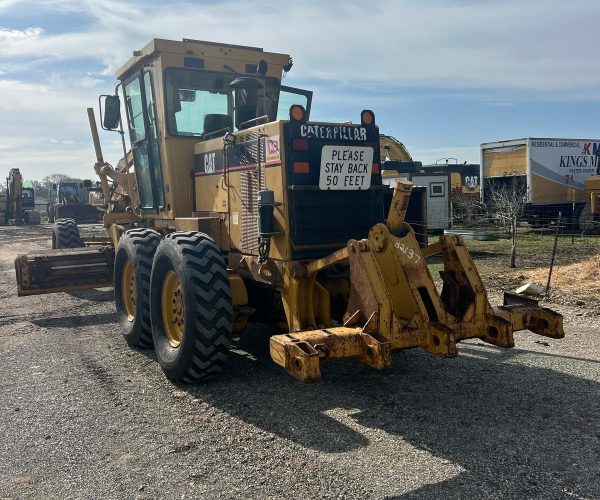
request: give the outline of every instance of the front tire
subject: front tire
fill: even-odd
[[[225,364],[232,336],[233,311],[229,278],[224,260],[213,240],[203,233],[191,232],[176,232],[168,235],[162,240],[154,256],[151,280],[150,303],[154,344],[158,361],[166,376],[175,382],[192,383],[208,379],[219,373]]]
[[[153,345],[152,331],[150,313],[150,279],[154,254],[161,240],[161,235],[156,231],[144,228],[127,230],[120,238],[115,258],[114,283],[115,302],[121,330],[123,336],[130,347],[140,349],[151,349]]]
[[[84,244],[81,238],[77,224],[74,219],[59,219],[54,224],[52,236],[52,248],[54,249],[83,247]]]

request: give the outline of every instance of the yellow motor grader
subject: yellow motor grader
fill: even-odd
[[[474,337],[505,348],[514,346],[513,331],[525,329],[554,338],[563,337],[562,316],[531,301],[507,295],[504,304],[493,309],[471,257],[460,238],[445,235],[432,245],[421,249],[405,217],[412,185],[400,182],[393,189],[381,183],[379,133],[374,114],[365,109],[356,124],[309,121],[312,92],[282,86],[282,78],[292,67],[291,57],[258,48],[192,40],[176,41],[153,39],[118,70],[115,94],[101,97],[101,126],[130,136],[131,151],[115,168],[103,160],[93,110],[88,110],[97,157],[95,167],[104,194],[106,237],[82,241],[73,221],[56,221],[56,250],[16,257],[18,293],[25,295],[113,285],[121,330],[127,342],[135,348],[153,348],[166,377],[179,382],[194,383],[218,373],[224,365],[233,334],[242,331],[249,320],[279,325],[285,332],[270,338],[271,358],[301,381],[319,381],[323,362],[352,356],[379,370],[392,367],[392,350],[419,347],[439,356],[457,356],[457,342]],[[438,293],[425,259],[435,253],[443,254],[443,290]],[[388,208],[384,203],[384,194],[394,191]]]

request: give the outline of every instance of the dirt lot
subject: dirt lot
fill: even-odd
[[[215,497],[298,498],[432,498],[600,498],[600,312],[592,297],[576,303],[559,293],[550,305],[565,314],[566,339],[555,341],[524,332],[517,335],[517,348],[508,351],[486,346],[477,341],[462,344],[458,359],[444,360],[415,349],[395,356],[395,370],[383,374],[351,361],[326,367],[322,384],[304,385],[292,379],[270,361],[267,350],[268,328],[254,328],[237,340],[224,376],[210,384],[183,388],[167,382],[152,355],[128,350],[118,331],[111,290],[96,290],[17,299],[12,260],[17,253],[49,246],[50,227],[40,229],[0,227],[0,498],[211,498]],[[497,301],[499,286],[519,280],[519,276],[501,272],[505,250],[480,248],[476,256]],[[540,247],[534,244],[528,252],[535,254]]]

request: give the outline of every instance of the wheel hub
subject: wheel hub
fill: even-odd
[[[171,270],[165,276],[161,293],[161,309],[165,334],[171,346],[175,348],[179,347],[183,338],[184,326],[185,326],[183,292],[182,294],[181,283],[176,273]]]
[[[136,310],[136,286],[135,275],[133,265],[129,259],[123,268],[122,277],[122,282],[121,284],[122,288],[123,306],[128,319],[131,322],[135,320]]]

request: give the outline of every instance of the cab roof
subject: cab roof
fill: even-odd
[[[163,53],[177,54],[206,59],[212,59],[244,61],[251,63],[257,63],[259,59],[265,59],[269,65],[284,67],[290,62],[290,55],[279,53],[265,52],[263,48],[189,39],[179,41],[155,38],[141,49],[134,51],[132,57],[116,71],[117,79],[122,80],[135,69],[139,66]]]

